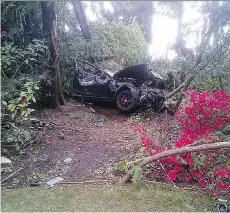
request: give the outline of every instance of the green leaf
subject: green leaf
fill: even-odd
[[[5,101],[3,101],[2,104],[6,106],[7,106],[7,102]]]
[[[38,86],[34,86],[35,91],[36,90],[39,90],[39,87]]]
[[[35,97],[32,96],[32,100],[35,104],[36,102],[36,101]]]
[[[16,111],[12,114],[11,118],[12,117],[13,120],[16,115],[17,111]]]
[[[24,109],[21,113],[21,116],[24,116],[26,111]]]
[[[26,64],[29,64],[29,62],[27,58],[25,61]]]
[[[32,96],[30,94],[26,99],[27,102],[31,100]]]
[[[17,105],[13,105],[10,110],[12,112],[15,110],[16,106]]]
[[[25,117],[29,117],[27,116],[31,113],[29,111],[25,111]]]
[[[12,110],[11,109],[14,104],[9,104],[8,106],[8,110]]]
[[[23,108],[27,106],[26,105],[20,104],[16,105]]]
[[[20,97],[16,99],[18,100],[16,101],[21,101],[22,99],[22,97]]]
[[[20,94],[21,97],[26,97],[27,93],[26,95],[26,92],[22,91]]]

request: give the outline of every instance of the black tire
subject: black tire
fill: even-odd
[[[136,109],[137,104],[135,98],[133,94],[130,90],[124,90],[120,91],[116,97],[116,104],[119,109],[124,112],[130,112]]]

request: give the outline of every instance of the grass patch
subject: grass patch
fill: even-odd
[[[98,211],[102,212],[109,211],[115,211],[119,212],[130,211],[137,211],[141,212],[148,211],[170,211],[203,212],[205,208],[209,211],[215,211],[215,204],[214,200],[198,193],[175,189],[170,187],[152,184],[147,185],[143,185],[139,188],[136,188],[131,185],[120,186],[112,185],[84,185],[60,186],[56,186],[49,189],[44,187],[42,188],[31,188],[9,189],[2,189],[2,201],[1,206],[3,212],[11,212],[15,211],[20,212],[46,212],[50,211],[55,212],[66,211],[64,212],[77,211],[88,211],[94,212]]]

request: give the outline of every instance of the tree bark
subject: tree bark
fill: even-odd
[[[193,75],[189,77],[186,82],[184,86],[184,92],[185,90],[185,93],[188,88],[190,84],[193,80],[194,79],[194,75]],[[175,107],[175,110],[177,110],[181,103],[183,99],[183,95],[184,97],[183,93],[181,93]]]
[[[84,8],[83,7],[82,2],[78,0],[72,0],[73,7],[79,24],[83,35],[83,38],[88,41],[88,40],[92,40],[90,39],[92,38],[90,33],[87,19]]]
[[[225,142],[221,142],[209,144],[205,144],[191,147],[188,146],[172,150],[170,150],[164,151],[153,156],[147,157],[138,165],[142,168],[148,164],[153,162],[154,161],[164,158],[169,156],[182,154],[185,153],[197,152],[200,151],[217,149],[222,148],[230,148],[230,142],[229,141]],[[122,184],[126,183],[132,178],[133,172],[134,171],[130,170],[123,179],[120,180],[120,184]]]
[[[179,57],[183,56],[182,55],[182,50],[181,52],[182,44],[182,24],[183,8],[183,2],[181,1],[176,2],[178,3],[178,13],[177,24],[178,22],[177,31],[177,36],[176,47],[176,51]]]
[[[56,20],[56,16],[54,6],[54,2],[43,2],[45,1],[41,2],[42,12],[42,18],[44,37],[48,40],[49,44],[50,58],[49,62],[49,66],[51,70],[51,74],[53,86],[52,97],[52,104],[54,108],[60,107],[58,106],[60,105],[64,105],[65,103],[64,96],[62,90],[61,80],[60,76],[59,61],[57,47],[57,37]]]
[[[230,70],[228,74],[227,85],[227,94],[230,95]]]

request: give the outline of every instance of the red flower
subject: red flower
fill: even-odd
[[[174,167],[174,169],[176,172],[180,172],[184,170],[184,168],[179,166],[177,163]]]
[[[230,184],[224,184],[220,181],[219,180],[216,184],[216,188],[221,190],[225,190],[230,187]]]
[[[24,98],[21,102],[22,105],[25,105],[26,104],[26,100]]]
[[[199,179],[198,182],[201,187],[204,187],[206,185],[204,179]]]
[[[46,142],[48,144],[52,144],[52,141],[49,139],[47,139]]]
[[[191,177],[187,176],[185,177],[184,177],[186,181],[190,181],[191,179]]]
[[[217,175],[222,179],[223,179],[228,176],[228,174],[227,170],[222,169],[222,170],[216,172]]]
[[[171,182],[174,181],[176,178],[176,172],[174,170],[170,170],[166,175],[166,177],[170,183]]]

